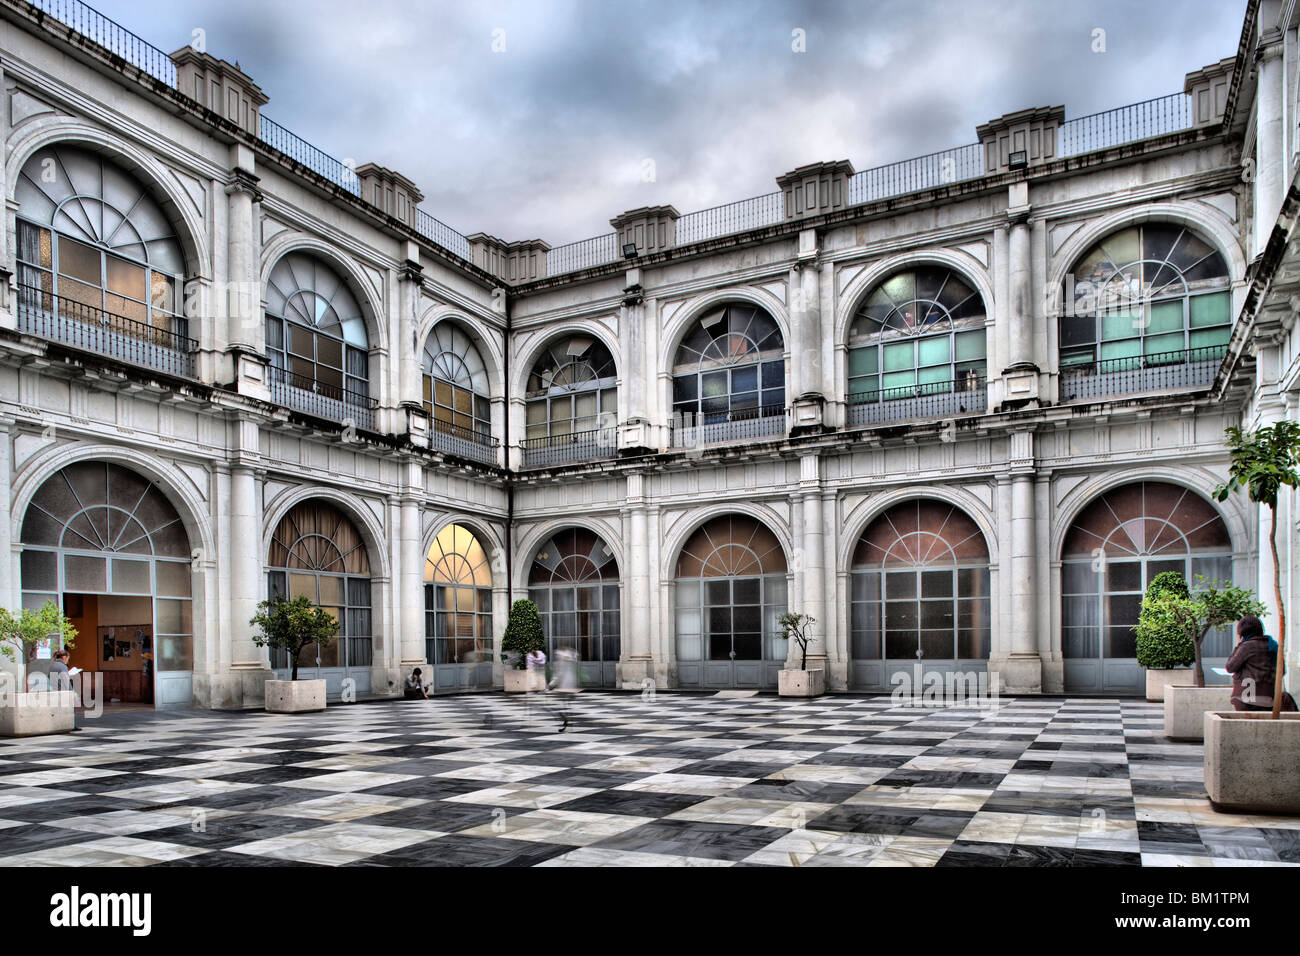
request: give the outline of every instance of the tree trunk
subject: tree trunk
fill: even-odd
[[[1276,502],[1270,506],[1271,517],[1270,543],[1273,562],[1274,589],[1278,612],[1278,642],[1273,705],[1271,719],[1278,720],[1284,691],[1284,672],[1286,637],[1285,611],[1282,598],[1280,564],[1276,540],[1277,524]]]
[[[806,670],[807,640],[801,642],[801,670]]]
[[[1194,639],[1194,659],[1195,663],[1194,682],[1194,686],[1198,688],[1205,688],[1205,678],[1202,657],[1202,642],[1206,633],[1202,631],[1202,634]]]
[[[298,672],[299,660],[301,649],[293,653],[291,660],[291,681],[296,681],[298,678]]]

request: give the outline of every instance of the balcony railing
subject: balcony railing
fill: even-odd
[[[1060,401],[1107,399],[1153,391],[1175,391],[1210,387],[1226,353],[1226,346],[1210,346],[1200,348],[1100,361],[1062,368],[1060,375]]]
[[[277,367],[271,367],[269,381],[272,400],[289,408],[358,429],[375,431],[378,401],[364,394],[319,382],[307,377],[298,375]]]
[[[676,244],[683,245],[780,223],[784,218],[784,204],[783,193],[775,192],[687,214],[679,218],[676,223]]]
[[[173,330],[175,326],[185,327],[185,320],[165,316],[166,326],[155,326],[119,315],[27,285],[19,285],[18,290],[18,327],[22,331],[131,364],[182,377],[194,377],[194,353],[198,342]]]
[[[1192,97],[1182,92],[1074,119],[1063,123],[1059,129],[1058,154],[1063,157],[1076,155],[1187,129],[1193,125]]]
[[[524,466],[545,466],[612,457],[617,451],[616,431],[610,427],[581,432],[524,439]]]
[[[849,204],[855,205],[918,191],[937,188],[960,181],[981,177],[985,174],[982,144],[974,143],[882,166],[862,170],[851,177],[849,185]]]
[[[854,393],[848,396],[848,426],[857,427],[914,420],[933,420],[978,414],[987,410],[987,383],[983,377],[973,373],[956,380]]]
[[[767,405],[759,407],[703,416],[704,422],[693,421],[690,415],[681,416],[682,421],[674,421],[671,440],[673,448],[687,448],[722,442],[779,437],[784,436],[787,431],[786,409],[784,405]]]
[[[261,140],[317,174],[356,195],[360,196],[360,180],[353,168],[319,149],[266,116],[260,115],[260,136]]]
[[[441,422],[435,421],[431,434],[431,444],[434,449],[491,465],[500,465],[499,440],[489,435]]]
[[[616,261],[621,257],[617,245],[617,233],[607,234],[552,248],[547,253],[547,276],[576,271]]]
[[[166,53],[79,0],[28,0],[35,8],[70,27],[78,33],[100,45],[142,71],[171,86],[176,86],[176,70],[174,64]]]
[[[416,229],[421,235],[467,261],[472,257],[468,238],[421,209],[417,209]]]

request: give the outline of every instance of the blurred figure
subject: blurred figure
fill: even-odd
[[[528,672],[528,694],[544,692],[547,686],[545,677],[546,655],[541,649],[536,649],[526,654],[525,665]]]
[[[565,731],[569,724],[569,702],[574,694],[579,693],[581,689],[578,667],[578,653],[571,648],[563,647],[555,650],[555,662],[553,666],[553,677],[549,689],[562,696],[556,707],[561,720],[560,732]]]

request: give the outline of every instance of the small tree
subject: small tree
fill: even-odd
[[[523,669],[526,665],[526,657],[530,652],[543,650],[545,646],[545,637],[536,604],[527,598],[514,601],[510,611],[502,642],[502,661],[509,663],[513,654],[515,669]]]
[[[1280,562],[1277,544],[1277,498],[1282,487],[1297,488],[1300,484],[1297,455],[1300,448],[1300,422],[1281,421],[1249,433],[1233,425],[1226,430],[1230,455],[1229,480],[1215,490],[1214,497],[1223,502],[1237,486],[1246,487],[1251,502],[1269,507],[1271,522],[1269,541],[1273,560],[1273,583],[1278,615],[1277,650],[1272,718],[1278,720],[1284,691],[1283,681],[1286,643],[1286,618],[1281,586]]]
[[[24,687],[27,666],[36,659],[37,647],[47,639],[58,638],[64,648],[72,648],[78,632],[53,600],[46,600],[39,610],[24,608],[16,615],[4,608],[0,608],[0,650],[10,661],[18,661],[23,667]]]
[[[1250,589],[1238,587],[1226,582],[1208,581],[1201,575],[1197,575],[1197,592],[1192,602],[1191,621],[1191,632],[1195,645],[1195,687],[1205,687],[1202,657],[1202,642],[1211,630],[1231,625],[1246,615],[1262,616],[1267,610]]]
[[[260,628],[261,633],[252,635],[254,645],[283,649],[289,654],[291,665],[291,680],[297,680],[300,656],[305,648],[313,644],[324,647],[337,636],[340,626],[338,620],[327,611],[314,605],[303,595],[290,600],[280,597],[258,603],[259,613],[250,620],[249,624]]]
[[[808,615],[786,612],[778,618],[778,625],[781,629],[781,635],[783,639],[795,641],[801,650],[801,663],[800,670],[806,670],[807,647],[812,638],[809,632],[816,619]]]
[[[1196,651],[1186,620],[1190,598],[1188,586],[1182,574],[1175,572],[1164,572],[1155,576],[1149,584],[1140,608],[1138,623],[1133,629],[1136,635],[1136,659],[1141,666],[1151,669],[1175,668],[1192,664],[1196,658]]]

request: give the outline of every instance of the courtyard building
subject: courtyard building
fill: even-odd
[[[309,653],[302,669],[337,697],[396,695],[415,666],[443,693],[502,686],[501,639],[512,600],[536,601],[550,649],[575,648],[587,687],[770,689],[797,652],[776,623],[786,610],[815,617],[809,657],[833,691],[887,692],[914,669],[983,679],[1003,694],[1138,694],[1144,686],[1131,631],[1146,584],[1165,570],[1254,587],[1275,617],[1267,518],[1241,494],[1212,500],[1228,471],[1225,428],[1300,419],[1300,248],[1290,234],[1300,212],[1300,12],[1275,0],[1251,0],[1237,45],[1225,36],[1224,59],[1170,79],[1170,95],[1078,117],[1064,105],[1023,105],[974,127],[970,144],[868,170],[832,156],[775,176],[771,194],[686,214],[664,204],[613,214],[610,233],[565,245],[456,232],[425,209],[418,184],[377,162],[346,165],[265,115],[274,98],[231,62],[188,47],[166,54],[79,2],[0,0],[4,212],[0,236],[0,606],[61,605],[80,633],[71,664],[103,675],[110,697],[168,707],[260,707],[264,680],[288,674],[288,660],[255,645],[249,621],[268,597],[304,595],[339,619],[339,640]],[[1278,504],[1284,599],[1300,600],[1300,510],[1289,492]],[[1222,665],[1232,639],[1226,630],[1206,638],[1207,665]]]

